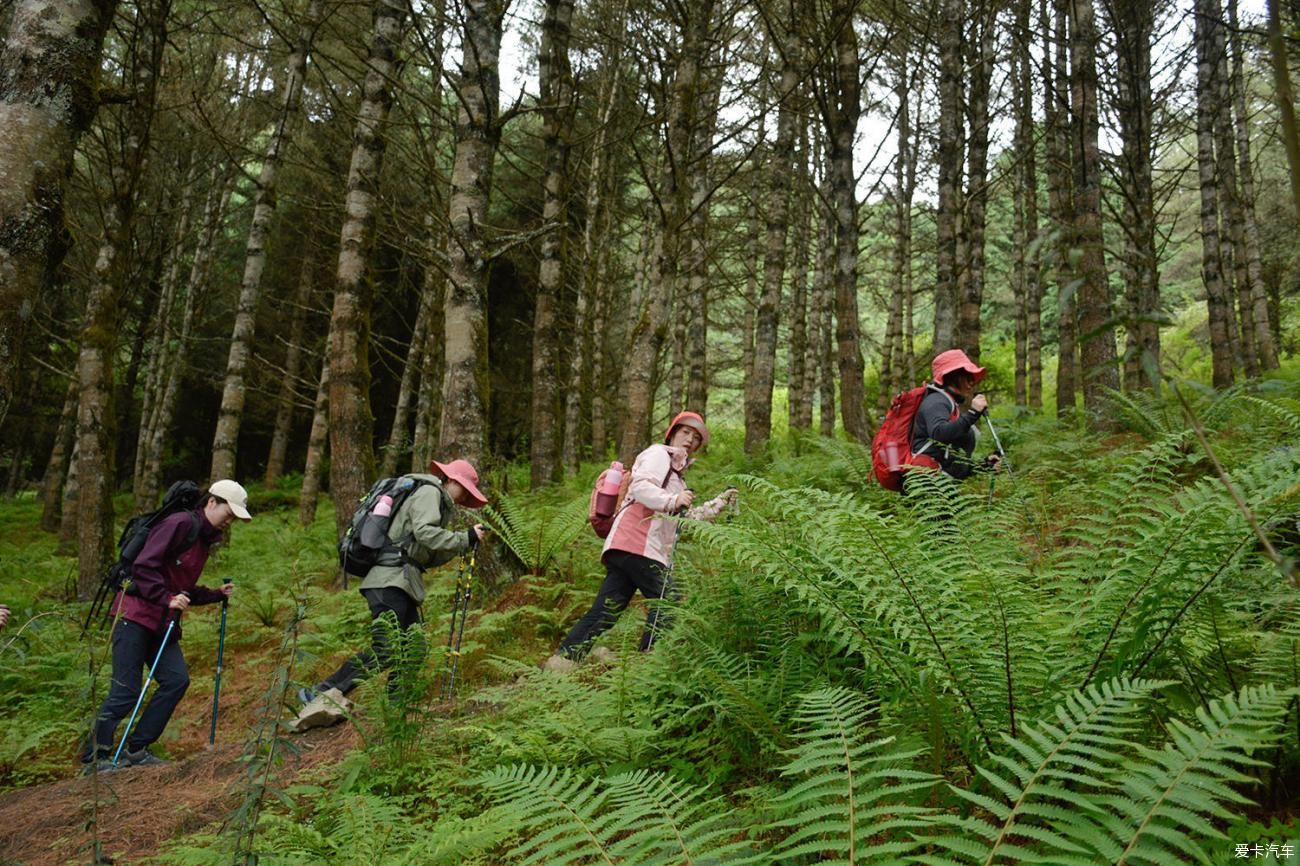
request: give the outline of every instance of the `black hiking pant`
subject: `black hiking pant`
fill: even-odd
[[[112,678],[107,695],[96,719],[92,741],[83,752],[82,761],[89,761],[113,756],[116,726],[130,714],[140,696],[146,668],[154,662],[163,634],[122,618],[117,622],[112,635]],[[178,629],[173,629],[153,674],[158,686],[139,715],[123,750],[133,752],[149,746],[159,738],[190,683],[189,672],[180,646]]]
[[[347,660],[329,677],[320,683],[318,691],[336,687],[344,694],[351,692],[361,680],[393,667],[394,653],[391,638],[396,627],[402,640],[414,640],[419,631],[411,628],[420,622],[419,605],[404,591],[394,586],[375,589],[362,589],[361,593],[368,603],[372,618],[372,649],[358,654]],[[405,662],[417,668],[424,658],[424,647],[410,647]],[[389,688],[391,693],[397,681],[390,676]]]
[[[676,602],[679,596],[664,565],[646,557],[624,551],[610,550],[604,557],[607,568],[607,574],[591,607],[573,627],[558,648],[557,653],[577,660],[587,653],[595,639],[615,624],[637,590],[648,600],[652,601],[640,645],[642,651],[649,650],[655,631],[670,627],[670,620],[656,602],[663,597]]]

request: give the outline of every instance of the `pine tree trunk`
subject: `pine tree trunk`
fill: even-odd
[[[299,380],[306,318],[311,302],[311,291],[314,284],[315,256],[306,251],[300,264],[299,282],[294,300],[282,380],[277,399],[277,409],[273,427],[272,439],[263,480],[265,486],[272,488],[284,471],[288,445],[294,414],[298,401],[297,384]],[[304,250],[309,249],[304,239]]]
[[[1098,422],[1108,398],[1107,391],[1120,388],[1111,297],[1104,256],[1101,209],[1101,178],[1096,56],[1097,35],[1093,0],[1071,0],[1072,76],[1072,103],[1077,135],[1074,199],[1074,233],[1079,254],[1077,272],[1080,282],[1078,294],[1082,374],[1085,407]]]
[[[933,348],[936,353],[956,345],[958,334],[958,291],[960,259],[958,255],[959,223],[962,217],[960,197],[965,135],[962,113],[962,32],[964,17],[964,0],[943,0],[939,40],[939,137],[937,158],[938,170],[938,198],[936,216],[936,279],[935,286]]]
[[[180,289],[180,273],[186,245],[190,236],[191,212],[195,166],[190,166],[181,197],[180,216],[169,257],[169,262],[161,285],[159,302],[152,321],[142,398],[134,461],[132,490],[134,495],[140,491],[148,462],[151,434],[157,415],[168,372],[169,342],[172,337],[177,294]],[[141,503],[136,500],[136,513],[149,509],[139,507]]]
[[[724,69],[708,77],[703,86],[702,107],[693,134],[691,158],[687,175],[690,198],[687,225],[687,247],[682,269],[686,291],[681,308],[681,317],[686,324],[684,338],[685,362],[685,407],[706,417],[709,379],[707,342],[710,288],[709,252],[710,216],[709,198],[713,188],[710,171],[714,137],[716,133],[721,87],[726,74]]]
[[[966,240],[965,278],[960,281],[962,293],[959,299],[957,345],[965,348],[970,356],[978,361],[980,354],[981,330],[981,309],[984,295],[988,157],[990,130],[989,102],[992,74],[995,63],[994,52],[996,17],[988,2],[973,3],[972,26],[968,77],[970,84],[968,118],[970,137],[968,153],[967,189],[963,198],[965,218],[962,223]]]
[[[562,463],[571,471],[576,472],[584,450],[598,459],[604,455],[603,443],[598,451],[587,439],[587,447],[582,447],[583,437],[594,425],[592,406],[603,388],[598,372],[603,361],[604,348],[601,332],[595,330],[597,297],[601,289],[605,253],[602,247],[611,238],[613,209],[609,201],[613,163],[607,150],[612,119],[621,91],[621,44],[625,32],[627,4],[625,0],[619,7],[617,30],[599,95],[600,114],[592,143],[586,197],[586,218],[583,228],[581,255],[582,283],[577,292],[574,327],[577,336],[570,359],[569,384],[565,397],[565,415]],[[584,431],[583,418],[589,421]]]
[[[244,269],[229,350],[221,403],[214,438],[210,475],[212,479],[234,478],[236,474],[236,455],[246,396],[245,376],[251,356],[256,327],[256,316],[273,217],[277,204],[277,189],[283,153],[291,138],[295,128],[311,43],[321,12],[321,0],[312,0],[300,28],[297,42],[289,58],[283,88],[283,100],[264,155],[253,204],[253,213],[246,244]],[[394,28],[400,28],[400,16],[394,19]]]
[[[569,156],[572,145],[574,112],[574,84],[569,55],[574,0],[546,0],[538,60],[542,134],[546,171],[543,183],[543,224],[552,228],[542,237],[533,330],[530,480],[533,489],[559,479],[562,469],[559,452],[561,412],[557,310],[568,267],[568,234]]]
[[[829,152],[831,192],[836,224],[834,280],[837,354],[840,379],[840,408],[845,432],[853,439],[863,443],[871,437],[866,418],[863,375],[864,365],[860,344],[857,293],[858,226],[853,145],[861,110],[858,41],[851,17],[847,16],[836,37],[834,70],[838,100],[827,100],[824,108],[830,140]]]
[[[169,341],[165,365],[167,374],[151,424],[146,452],[147,462],[134,496],[138,512],[155,508],[160,493],[165,445],[180,396],[180,388],[187,368],[191,334],[199,303],[207,289],[214,249],[233,190],[233,185],[224,173],[213,170],[213,186],[209,190],[202,230],[194,252],[181,318],[180,328]]]
[[[895,187],[893,197],[895,229],[891,300],[882,359],[877,415],[883,418],[894,395],[904,387],[910,386],[905,377],[904,321],[907,296],[911,288],[911,269],[912,247],[911,216],[915,167],[915,157],[911,145],[913,134],[910,109],[912,69],[908,52],[904,48],[898,59],[896,94],[898,102],[897,127],[898,151],[895,160]]]
[[[800,111],[800,144],[797,156],[793,204],[794,216],[793,261],[791,265],[791,286],[789,360],[788,426],[792,430],[809,430],[812,420],[812,397],[816,368],[809,365],[810,324],[811,320],[810,285],[811,224],[814,211],[808,169],[810,154],[807,126],[807,107],[801,98]]]
[[[1072,242],[1069,226],[1073,217],[1073,176],[1070,141],[1071,137],[1069,72],[1066,0],[1053,0],[1054,23],[1052,29],[1044,25],[1045,41],[1044,55],[1053,58],[1051,63],[1044,63],[1044,84],[1047,94],[1045,120],[1048,160],[1048,199],[1052,221],[1058,228],[1055,261],[1058,313],[1058,339],[1059,343],[1056,408],[1058,416],[1065,416],[1075,410],[1077,387],[1077,360],[1075,299],[1076,293],[1070,261]],[[1042,15],[1046,23],[1045,8]]]
[[[79,533],[80,495],[79,472],[79,439],[74,435],[72,452],[69,458],[67,474],[63,488],[58,531],[58,543],[56,551],[60,556],[76,555]]]
[[[836,422],[835,352],[834,331],[835,286],[834,282],[836,222],[833,212],[819,203],[831,200],[830,182],[828,177],[822,182],[818,198],[818,210],[821,215],[821,233],[814,277],[814,291],[816,299],[816,338],[811,342],[816,349],[815,368],[818,372],[819,429],[822,436],[834,437]]]
[[[438,438],[440,416],[443,363],[441,335],[445,332],[444,313],[445,282],[441,270],[435,264],[436,250],[445,248],[445,241],[434,250],[434,245],[440,237],[434,233],[431,217],[427,223],[429,230],[429,261],[425,269],[421,295],[427,306],[428,320],[425,327],[424,343],[419,356],[419,368],[414,431],[412,442],[411,472],[425,472],[432,457],[432,445]]]
[[[1154,26],[1154,8],[1148,0],[1115,6],[1117,86],[1118,95],[1116,109],[1119,118],[1121,142],[1119,181],[1124,202],[1122,227],[1125,237],[1124,274],[1127,300],[1124,390],[1159,386],[1145,374],[1148,364],[1159,365],[1158,276],[1155,231],[1152,149],[1151,43]]]
[[[344,220],[341,232],[328,356],[330,369],[329,418],[330,448],[330,491],[336,506],[336,528],[341,535],[351,517],[347,504],[359,501],[374,477],[373,418],[369,402],[370,373],[368,356],[371,295],[365,276],[373,235],[385,143],[385,127],[393,100],[393,87],[398,69],[398,57],[407,5],[399,0],[376,0],[373,9],[373,31],[362,98],[355,123],[352,155],[348,178]]]
[[[115,484],[116,417],[113,404],[114,370],[121,301],[126,275],[126,257],[155,107],[156,82],[160,73],[170,0],[141,4],[136,19],[137,33],[128,84],[135,97],[125,111],[123,147],[113,182],[114,189],[104,210],[104,226],[82,326],[78,362],[80,397],[78,412],[78,451],[79,597],[88,598],[98,584],[110,558],[113,541],[113,495]]]
[[[447,291],[445,298],[444,370],[442,418],[438,449],[443,459],[462,457],[478,465],[485,455],[489,383],[487,371],[487,324],[488,252],[483,231],[492,185],[494,162],[501,132],[498,122],[499,78],[498,66],[505,6],[500,0],[464,0],[463,58],[457,91],[459,98],[454,164],[450,194]]]
[[[670,326],[670,304],[678,277],[677,256],[683,245],[689,184],[681,158],[690,152],[704,81],[703,68],[708,47],[707,38],[713,14],[713,0],[705,0],[682,10],[686,17],[680,23],[682,38],[672,83],[667,131],[668,156],[665,160],[659,195],[660,206],[645,308],[636,321],[622,373],[622,392],[626,402],[617,451],[626,464],[644,447],[649,432],[658,359]]]
[[[1243,249],[1246,266],[1245,278],[1249,287],[1252,306],[1251,316],[1254,328],[1253,340],[1259,366],[1264,372],[1279,367],[1276,347],[1269,324],[1267,300],[1262,274],[1261,245],[1256,214],[1256,200],[1248,116],[1245,94],[1246,85],[1241,34],[1237,21],[1237,0],[1228,0],[1229,26],[1228,30],[1232,55],[1232,84],[1233,116],[1238,157],[1238,171],[1242,212],[1242,236],[1240,242]]]
[[[750,378],[745,386],[745,453],[752,455],[760,453],[766,448],[771,432],[771,407],[775,375],[779,312],[782,305],[782,284],[785,278],[791,192],[794,169],[797,89],[802,76],[799,41],[793,29],[794,16],[793,3],[786,18],[790,31],[783,40],[782,63],[776,97],[778,104],[776,136],[766,174],[770,180],[767,195],[762,287],[755,313],[754,355]]]
[[[1249,297],[1243,244],[1244,236],[1244,218],[1238,194],[1238,185],[1230,74],[1223,22],[1221,17],[1214,25],[1215,88],[1214,103],[1215,109],[1214,130],[1216,170],[1220,208],[1220,275],[1224,282],[1228,311],[1227,321],[1235,366],[1243,367],[1247,379],[1258,376],[1257,358],[1254,350],[1253,307]]]
[[[1220,20],[1217,0],[1196,0],[1195,35],[1197,55],[1197,149],[1201,206],[1200,215],[1202,242],[1202,274],[1206,291],[1212,359],[1212,380],[1215,387],[1229,387],[1234,381],[1233,361],[1227,320],[1231,313],[1220,268],[1218,180],[1215,153],[1214,131],[1217,108],[1219,60],[1215,53],[1215,32]]]
[[[1288,63],[1288,52],[1283,33],[1278,6],[1279,0],[1266,0],[1269,49],[1274,85],[1274,91],[1280,117],[1281,135],[1288,162],[1293,202],[1298,220],[1300,218],[1300,125],[1296,121],[1295,100]]]
[[[314,522],[318,503],[323,462],[329,439],[329,417],[330,369],[328,351],[322,352],[321,370],[314,405],[313,419],[310,431],[299,501],[299,521],[302,526],[309,526]],[[327,337],[324,348],[328,350],[331,341]]]
[[[59,423],[43,479],[41,498],[42,505],[41,528],[49,533],[59,529],[64,482],[69,468],[69,452],[72,447],[76,431],[75,420],[78,401],[77,380],[69,380]]]
[[[396,474],[400,456],[412,445],[411,425],[412,397],[423,381],[419,374],[423,364],[423,356],[428,344],[428,330],[432,312],[432,297],[422,292],[419,296],[416,318],[402,370],[389,438],[383,449],[383,455],[378,473],[379,477],[390,477]]]
[[[63,187],[70,177],[79,137],[88,129],[99,105],[97,87],[103,41],[117,6],[116,0],[15,0],[7,17],[8,32],[0,49],[0,179],[0,292],[0,425],[4,422],[21,371],[19,362],[35,302],[46,291],[72,240],[64,224]]]

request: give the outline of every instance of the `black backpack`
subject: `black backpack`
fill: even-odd
[[[338,546],[340,566],[345,575],[364,577],[374,566],[401,566],[407,564],[408,556],[402,545],[410,542],[410,538],[395,542],[387,533],[391,522],[407,499],[414,491],[432,482],[410,476],[381,478],[360,501]],[[385,496],[392,498],[388,515],[375,514],[375,508]]]
[[[193,481],[183,480],[173,483],[167,490],[158,509],[133,517],[127,521],[118,542],[118,558],[105,575],[100,585],[83,627],[83,633],[106,600],[118,591],[129,591],[129,582],[132,578],[134,562],[142,549],[152,529],[166,517],[181,511],[193,511],[198,507],[201,491]],[[184,552],[197,541],[201,523],[196,513],[192,513],[190,529],[177,553]]]

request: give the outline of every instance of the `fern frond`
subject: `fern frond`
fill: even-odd
[[[783,858],[817,857],[820,862],[863,864],[902,863],[915,846],[900,831],[926,826],[927,810],[909,801],[938,782],[936,777],[906,767],[919,751],[889,750],[893,737],[871,740],[866,736],[873,707],[864,697],[844,689],[824,689],[804,696],[803,707],[795,719],[804,729],[795,735],[801,744],[790,752],[793,758],[781,775],[801,779],[773,802],[776,809],[787,816],[773,823],[773,830],[792,830],[775,851]]]

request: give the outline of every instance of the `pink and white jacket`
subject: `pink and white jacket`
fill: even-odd
[[[631,469],[631,479],[623,506],[615,518],[602,552],[617,550],[640,555],[667,566],[671,566],[677,526],[669,517],[677,511],[680,496],[686,489],[683,475],[690,464],[687,449],[656,443],[639,453]],[[690,508],[685,515],[686,519],[711,520],[721,513],[730,500],[723,494],[707,502]]]

